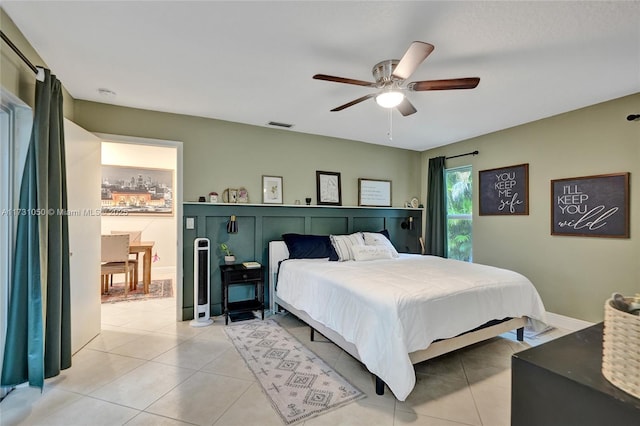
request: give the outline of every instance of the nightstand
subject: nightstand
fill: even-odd
[[[226,265],[220,265],[222,290],[222,301],[223,313],[225,316],[225,325],[228,324],[230,316],[237,316],[239,320],[244,317],[250,318],[253,316],[252,311],[260,310],[262,319],[264,320],[264,266],[257,268],[246,268],[241,264]],[[254,298],[229,302],[229,287],[235,285],[254,285]]]

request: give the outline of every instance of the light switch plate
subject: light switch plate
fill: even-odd
[[[186,229],[194,229],[195,227],[195,221],[193,217],[187,217],[186,220]]]

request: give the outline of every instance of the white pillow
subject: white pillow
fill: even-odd
[[[384,246],[353,246],[351,248],[353,255],[355,261],[364,261],[380,259],[394,259],[390,249]]]
[[[362,235],[358,233],[347,235],[330,235],[331,242],[339,258],[339,261],[344,261],[353,260],[353,255],[351,249],[354,246],[364,246],[365,244]]]
[[[365,245],[370,246],[380,246],[387,247],[391,253],[394,258],[398,258],[399,254],[391,242],[383,235],[379,233],[369,232],[362,232],[363,237]]]

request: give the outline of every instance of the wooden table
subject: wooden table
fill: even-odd
[[[133,254],[136,253],[143,253],[143,275],[144,293],[147,294],[149,293],[149,288],[151,280],[151,271],[152,249],[154,245],[154,241],[140,241],[136,242],[131,242],[129,248],[129,252]]]

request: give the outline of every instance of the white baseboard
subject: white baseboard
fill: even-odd
[[[156,271],[164,273],[168,273],[171,272],[175,273],[176,269],[176,266],[174,265],[172,266],[164,266],[160,267],[152,266],[152,272],[156,272]]]
[[[176,267],[174,266],[165,266],[163,267],[152,267],[152,279],[164,279],[171,278],[175,277],[176,271]]]
[[[546,316],[548,324],[558,328],[560,328],[572,331],[577,331],[594,325],[594,323],[565,316],[547,311]]]

